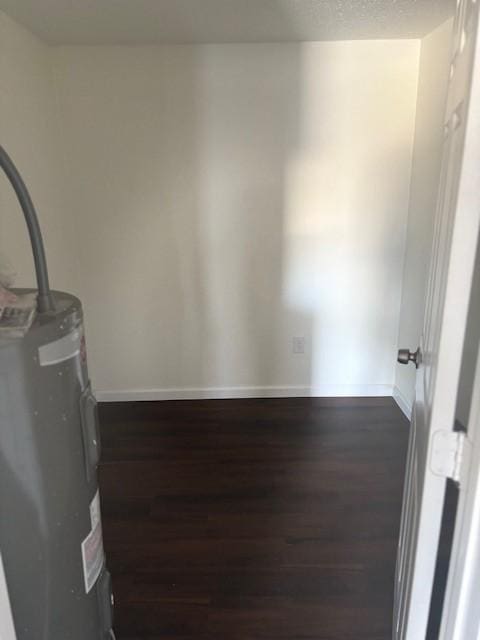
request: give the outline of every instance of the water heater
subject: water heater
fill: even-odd
[[[103,640],[114,637],[112,626],[113,601],[110,577],[105,565],[97,472],[100,450],[96,402],[89,381],[81,301],[67,293],[50,291],[43,245],[37,218],[27,190],[10,158],[0,146],[0,163],[15,189],[25,216],[33,248],[38,290],[15,290],[20,297],[34,293],[37,309],[27,330],[15,332],[15,319],[7,318],[12,330],[3,332],[0,316],[0,620],[0,636],[20,640]]]

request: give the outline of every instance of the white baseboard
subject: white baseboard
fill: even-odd
[[[103,390],[96,390],[96,396],[99,402],[129,401],[194,400],[201,399],[261,398],[302,397],[380,397],[393,395],[393,387],[389,385],[321,385],[312,387],[293,386],[239,387],[176,388],[124,390],[119,391]]]
[[[399,389],[397,386],[394,386],[393,391],[393,397],[395,401],[404,414],[409,421],[411,418],[412,410],[412,406],[403,393]]]

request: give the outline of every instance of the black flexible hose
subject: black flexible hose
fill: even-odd
[[[0,144],[0,166],[4,171],[12,185],[23,211],[29,234],[32,248],[37,281],[38,292],[37,307],[39,313],[44,313],[54,311],[54,301],[50,290],[47,265],[43,241],[37,215],[32,201],[26,186],[13,162]]]

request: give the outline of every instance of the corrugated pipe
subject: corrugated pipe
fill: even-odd
[[[31,198],[24,182],[16,167],[11,159],[0,144],[0,166],[4,171],[12,185],[21,206],[27,226],[30,238],[32,248],[38,288],[37,309],[39,313],[46,313],[54,311],[55,307],[53,297],[50,290],[47,265],[43,241],[37,215]]]

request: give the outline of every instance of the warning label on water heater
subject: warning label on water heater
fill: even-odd
[[[104,561],[104,556],[99,494],[98,489],[90,505],[91,531],[81,544],[82,559],[86,594],[88,594],[94,585],[102,569]]]

